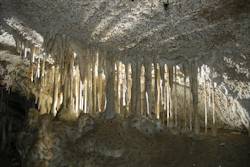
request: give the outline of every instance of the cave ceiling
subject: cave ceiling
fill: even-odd
[[[203,57],[203,61],[208,61],[212,57],[221,56],[230,54],[237,55],[249,55],[250,51],[250,14],[250,2],[247,0],[73,0],[2,0],[1,7],[1,17],[2,21],[8,19],[15,19],[44,36],[48,33],[63,34],[67,35],[71,41],[81,47],[88,47],[101,48],[112,51],[115,54],[123,56],[128,55],[138,58],[147,57],[176,62],[186,60]]]

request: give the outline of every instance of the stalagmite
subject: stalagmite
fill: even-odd
[[[200,130],[200,128],[198,116],[198,82],[197,77],[198,73],[197,66],[198,68],[197,63],[196,61],[195,61],[191,63],[191,89],[193,104],[194,120],[194,130],[195,134],[199,134]]]

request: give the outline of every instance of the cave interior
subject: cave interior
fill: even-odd
[[[121,167],[128,166],[163,167],[167,166],[180,167],[190,166],[213,167],[250,167],[250,0],[94,0],[0,0],[0,162],[3,166],[30,167],[102,167],[107,166]]]

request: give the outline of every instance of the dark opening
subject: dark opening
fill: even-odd
[[[34,107],[34,101],[32,100],[27,100],[27,98],[20,94],[15,92],[6,91],[4,87],[0,87],[0,162],[1,166],[7,167],[11,167],[13,166],[17,167],[22,166],[21,163],[21,158],[18,149],[17,142],[18,136],[21,130],[24,128],[25,124],[27,110],[31,107]]]
[[[169,2],[164,2],[163,5],[165,10],[168,10],[169,4]]]

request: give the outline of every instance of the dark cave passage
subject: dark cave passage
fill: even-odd
[[[34,102],[33,100],[29,100],[24,96],[17,92],[6,91],[4,87],[0,87],[0,162],[1,166],[8,167],[20,167],[21,165],[21,158],[18,150],[18,146],[17,142],[19,133],[24,128],[26,119],[26,115],[29,108],[34,107]]]

